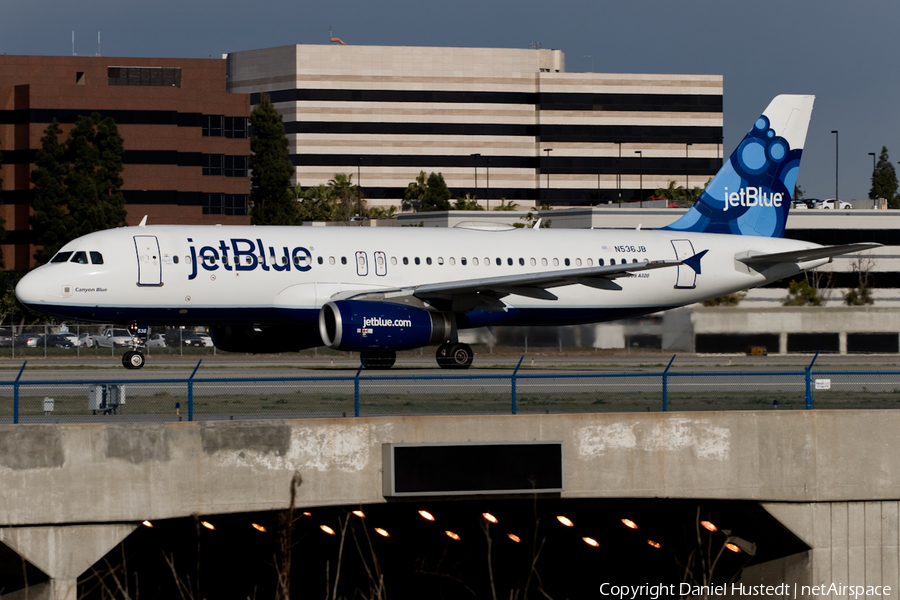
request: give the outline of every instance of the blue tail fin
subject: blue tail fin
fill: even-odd
[[[815,96],[779,95],[769,105],[737,148],[688,212],[675,222],[660,229],[667,230],[779,237],[783,236]]]

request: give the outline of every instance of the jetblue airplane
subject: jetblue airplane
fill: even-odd
[[[470,223],[447,229],[224,226],[136,226],[92,233],[69,242],[51,261],[26,275],[15,289],[19,300],[36,311],[60,318],[91,322],[207,325],[218,349],[240,352],[283,352],[321,346],[360,353],[363,367],[390,368],[398,351],[437,344],[436,362],[443,368],[468,368],[474,356],[471,347],[458,341],[459,330],[506,325],[569,325],[613,320],[665,310],[760,286],[826,264],[833,256],[869,249],[879,244],[825,246],[782,238],[814,100],[813,96],[781,95],[774,99],[690,210],[669,226],[654,230],[591,230],[517,229]],[[141,368],[145,356],[136,348],[123,357],[125,367]]]

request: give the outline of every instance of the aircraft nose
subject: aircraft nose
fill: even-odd
[[[42,275],[34,271],[25,275],[18,283],[15,290],[17,299],[23,304],[27,306],[39,304],[45,300],[45,287]]]

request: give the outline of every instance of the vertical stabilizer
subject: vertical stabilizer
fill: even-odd
[[[779,237],[783,236],[815,96],[797,95],[779,95],[773,100],[688,212],[675,222],[661,229],[667,230]]]

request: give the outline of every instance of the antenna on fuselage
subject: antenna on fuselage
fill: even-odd
[[[145,215],[141,221],[138,226],[140,227],[144,227],[146,225],[148,217],[148,215]]]

